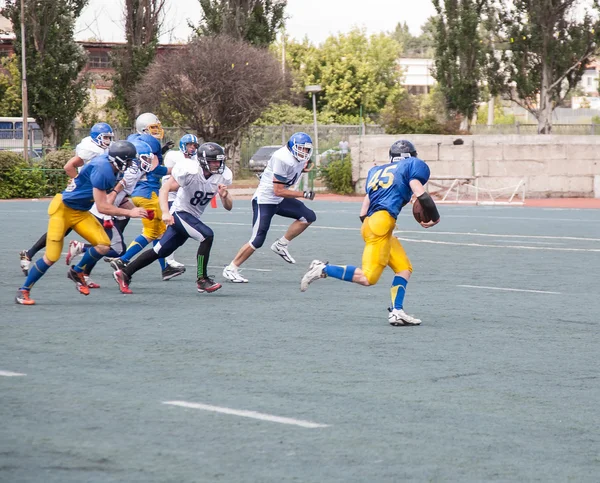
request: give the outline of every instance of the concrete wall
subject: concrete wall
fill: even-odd
[[[431,169],[432,176],[479,176],[479,187],[494,189],[516,185],[521,179],[525,179],[528,197],[600,197],[598,180],[595,189],[595,176],[600,176],[600,136],[526,135],[484,135],[462,136],[430,135],[369,135],[349,137],[353,163],[353,178],[359,193],[363,193],[368,170],[375,164],[380,165],[388,162],[388,150],[392,143],[399,139],[407,139],[415,144],[419,157],[426,161]],[[464,145],[453,145],[453,141],[459,137],[464,140]]]

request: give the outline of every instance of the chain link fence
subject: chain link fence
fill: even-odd
[[[471,134],[502,135],[511,135],[516,134],[529,135],[533,135],[537,134],[538,124],[528,124],[514,123],[516,124],[498,125],[489,126],[485,125],[471,125]],[[553,124],[551,133],[558,135],[600,135],[600,124]]]

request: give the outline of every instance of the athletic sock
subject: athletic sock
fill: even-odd
[[[165,258],[160,258],[158,259],[161,269],[161,270],[165,270],[167,268],[167,264]],[[158,240],[154,240],[153,243],[153,247],[160,241]]]
[[[126,266],[122,271],[130,277],[136,272],[149,265],[155,261],[159,258],[154,250],[147,250],[138,257],[133,261]]]
[[[47,233],[45,233],[45,234],[41,236],[29,250],[27,250],[27,255],[30,260],[43,248],[46,246],[46,241]]]
[[[403,309],[403,301],[405,296],[406,290],[407,280],[400,276],[395,276],[392,283],[391,290],[391,300],[393,309]]]
[[[25,281],[20,290],[30,290],[33,286],[45,273],[49,269],[51,265],[46,264],[46,263],[42,257],[33,264],[29,270],[28,275]]]
[[[78,273],[82,273],[89,274],[98,261],[104,256],[93,247],[86,251],[83,257],[79,263],[72,268]]]
[[[345,281],[352,282],[352,279],[357,268],[356,266],[344,266],[330,265],[326,265],[324,270],[327,276],[339,279]]]
[[[197,253],[197,278],[198,280],[208,277],[207,273],[208,261],[214,237],[210,236],[200,243]]]
[[[138,235],[130,245],[125,253],[121,258],[122,261],[127,263],[136,255],[144,249],[150,242],[142,235]]]

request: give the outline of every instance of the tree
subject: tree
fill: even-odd
[[[67,138],[74,119],[86,103],[87,97],[87,78],[81,74],[87,60],[84,50],[74,41],[73,34],[76,20],[88,0],[25,0],[26,57],[29,111],[36,120],[43,133],[43,145],[48,149],[54,149]],[[11,20],[15,34],[14,50],[20,70],[21,66],[21,29],[20,2],[16,0],[8,0],[0,13]]]
[[[284,94],[286,85],[282,77],[279,63],[268,50],[256,48],[240,40],[234,40],[227,36],[200,37],[172,55],[158,57],[138,85],[136,100],[142,108],[157,113],[161,118],[181,127],[190,128],[202,139],[227,145],[230,151],[238,144],[244,129],[254,122],[270,103],[279,101]]]
[[[600,37],[600,21],[594,19],[586,12],[582,20],[577,20],[576,12],[582,2],[575,0],[514,0],[511,6],[506,5],[499,11],[499,27],[500,37],[498,41],[503,50],[494,60],[495,66],[490,77],[490,84],[496,92],[500,92],[533,114],[538,122],[538,134],[550,134],[552,127],[552,111],[580,81],[598,48]],[[599,8],[596,0],[593,7]]]
[[[0,59],[0,98],[2,101],[0,104],[0,116],[18,117],[22,115],[21,88],[21,80],[17,57],[11,56]]]
[[[202,11],[202,19],[199,26],[193,28],[198,36],[218,35],[224,34],[238,40],[244,40],[255,46],[266,47],[275,41],[277,33],[284,24],[285,19],[284,15],[288,0],[199,0]]]
[[[418,36],[413,36],[410,32],[407,22],[398,23],[394,31],[391,35],[402,47],[402,55],[406,57],[420,57],[431,58],[434,54],[434,43],[435,21],[435,17],[430,17],[425,24],[421,27],[422,33]]]
[[[113,51],[112,62],[115,71],[111,90],[113,95],[106,108],[121,112],[120,116],[128,125],[132,125],[135,118],[140,112],[135,102],[135,90],[136,86],[156,56],[156,52],[164,7],[166,0],[125,0],[125,22],[126,44],[122,47]]]
[[[446,99],[447,107],[450,112],[462,116],[461,125],[461,130],[467,130],[471,119],[475,113],[481,94],[481,85],[483,78],[483,73],[487,62],[486,47],[481,38],[481,19],[487,12],[488,0],[432,0],[438,14],[436,22],[435,41],[435,70],[434,75]]]

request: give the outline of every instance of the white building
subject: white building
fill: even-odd
[[[399,58],[398,63],[402,71],[403,77],[402,85],[406,88],[409,94],[426,94],[430,92],[431,88],[436,82],[431,73],[434,66],[434,60],[425,58]]]

